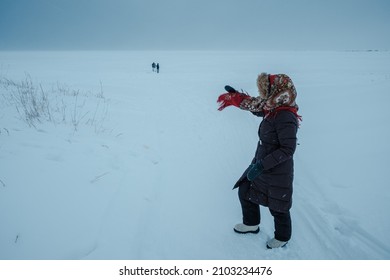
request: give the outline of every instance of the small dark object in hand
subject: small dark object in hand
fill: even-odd
[[[234,93],[238,91],[236,90],[232,87],[228,85],[226,85],[225,88],[226,91],[230,93]]]

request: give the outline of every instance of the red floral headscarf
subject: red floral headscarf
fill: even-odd
[[[257,84],[259,93],[259,97],[253,97],[245,99],[240,103],[240,109],[247,110],[253,112],[272,111],[279,107],[289,107],[296,108],[298,111],[298,106],[295,101],[297,94],[295,87],[291,79],[287,75],[283,74],[269,75],[271,74],[261,73],[257,79]]]

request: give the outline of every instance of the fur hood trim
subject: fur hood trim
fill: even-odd
[[[258,75],[257,82],[258,91],[261,98],[266,99],[267,95],[268,95],[269,87],[269,78],[267,73],[260,73],[262,74]]]

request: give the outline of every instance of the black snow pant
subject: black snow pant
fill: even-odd
[[[243,217],[243,223],[248,226],[259,225],[261,219],[260,210],[260,206],[250,201],[245,198],[249,190],[250,185],[249,181],[245,180],[245,181],[241,183],[238,192],[238,194],[241,205]],[[284,213],[275,211],[269,208],[271,214],[274,219],[275,232],[274,233],[276,239],[282,241],[289,241],[291,237],[292,231],[291,217],[289,211]]]

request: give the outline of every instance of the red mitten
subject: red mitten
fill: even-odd
[[[220,103],[220,107],[217,109],[220,110],[220,111],[227,107],[232,105],[238,107],[240,107],[241,102],[245,99],[247,99],[251,97],[243,93],[238,92],[234,92],[232,93],[225,93],[219,96],[217,100],[217,103]]]

